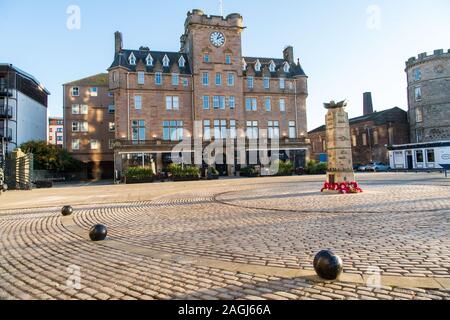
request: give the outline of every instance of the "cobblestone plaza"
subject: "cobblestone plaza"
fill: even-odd
[[[320,193],[324,176],[311,176],[245,179],[230,179],[208,182],[168,183],[127,186],[119,185],[60,187],[50,191],[10,192],[0,196],[0,234],[1,240],[0,299],[283,299],[450,299],[450,181],[441,174],[388,173],[384,174],[360,174],[357,178],[365,192],[353,195],[324,195]],[[337,282],[324,282],[316,277],[312,265],[313,256],[322,249],[331,249],[344,260],[344,273]],[[107,224],[109,234],[105,241],[96,243],[89,240],[88,234],[90,227],[97,223]],[[72,204],[75,210],[73,216],[63,217],[60,212],[62,204]],[[78,286],[71,285],[75,275],[78,279]]]

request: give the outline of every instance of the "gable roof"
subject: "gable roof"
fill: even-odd
[[[117,67],[123,67],[127,69],[132,72],[136,72],[136,68],[141,61],[146,68],[146,72],[153,72],[156,65],[158,61],[163,67],[163,59],[167,55],[170,61],[169,66],[163,68],[163,73],[171,73],[171,69],[174,64],[178,65],[179,60],[182,55],[185,61],[185,67],[180,69],[180,74],[191,74],[191,70],[188,59],[187,55],[183,53],[175,52],[168,52],[144,50],[132,50],[124,49],[115,55],[114,60],[109,69]],[[129,57],[132,53],[136,59],[136,65],[129,65]],[[153,60],[153,66],[147,66],[146,59],[150,53]]]
[[[98,74],[70,82],[63,85],[70,85],[91,86],[109,86],[109,77],[107,73],[100,73]]]
[[[406,120],[407,122],[407,112],[402,109],[398,107],[393,108],[384,110],[379,112],[375,112],[368,115],[361,116],[349,119],[350,126],[363,122],[370,121],[374,121],[377,125],[389,122],[395,122],[395,119],[392,118],[391,115],[400,113],[404,114]],[[314,133],[322,132],[326,131],[326,125],[323,125],[309,132],[309,134]]]

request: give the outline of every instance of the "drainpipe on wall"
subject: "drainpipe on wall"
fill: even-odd
[[[129,76],[130,72],[127,72],[127,139],[129,142],[130,138],[130,101],[129,84]]]

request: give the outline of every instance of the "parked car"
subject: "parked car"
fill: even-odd
[[[355,170],[356,171],[363,172],[367,171],[367,165],[357,165],[359,166],[354,166],[356,167]]]
[[[380,162],[374,162],[369,164],[368,164],[366,168],[366,171],[379,172],[386,172],[391,170],[390,166]]]

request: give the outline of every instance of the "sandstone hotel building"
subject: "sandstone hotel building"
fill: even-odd
[[[278,58],[248,57],[242,55],[241,34],[245,30],[242,15],[232,13],[226,17],[205,15],[201,10],[194,10],[187,14],[179,52],[155,51],[147,47],[125,50],[121,33],[115,32],[115,51],[114,60],[109,69],[109,91],[114,100],[115,117],[114,164],[116,172],[120,173],[130,166],[146,166],[155,168],[160,173],[172,162],[171,155],[172,149],[182,140],[193,139],[195,134],[207,144],[216,139],[235,138],[238,132],[244,132],[248,140],[258,137],[259,130],[266,129],[269,139],[280,139],[280,158],[292,160],[297,167],[302,167],[309,156],[309,142],[307,138],[306,101],[308,95],[307,78],[299,62],[295,60],[292,46],[287,46]],[[234,175],[240,170],[240,153],[235,151],[235,162],[215,165],[223,175]],[[194,123],[201,123],[200,133],[194,131]]]

